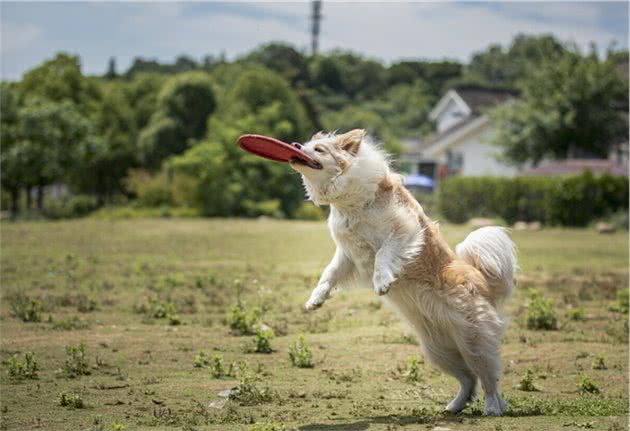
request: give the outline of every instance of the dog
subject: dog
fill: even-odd
[[[301,146],[302,150],[319,163],[315,168],[297,160],[291,162],[291,167],[300,173],[308,198],[318,205],[330,205],[328,225],[336,247],[336,252],[305,305],[307,311],[321,307],[335,287],[351,284],[369,286],[409,324],[419,338],[422,352],[429,361],[458,380],[460,387],[458,394],[446,407],[447,411],[455,413],[465,408],[467,403],[475,398],[479,379],[485,395],[484,415],[501,415],[508,407],[498,391],[501,374],[500,346],[507,322],[497,307],[511,295],[517,266],[515,245],[505,229],[498,227],[485,227],[472,232],[453,252],[442,237],[437,224],[428,218],[421,206],[403,185],[400,176],[391,171],[386,154],[360,129],[341,134],[319,132]]]

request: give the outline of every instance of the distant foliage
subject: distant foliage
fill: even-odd
[[[489,177],[452,177],[441,182],[439,190],[439,206],[441,212],[447,220],[456,223],[462,223],[473,217],[482,216],[503,218],[507,222],[511,224],[517,221],[540,221],[549,225],[584,226],[600,217],[628,207],[628,177],[607,175],[595,176],[589,173],[579,175],[560,177],[519,177],[511,178]]]
[[[98,205],[96,198],[89,195],[77,195],[56,200],[52,200],[48,202],[43,213],[50,219],[56,219],[77,218],[86,216],[96,209]]]
[[[505,160],[519,166],[528,162],[536,164],[545,159],[561,159],[569,157],[586,156],[593,158],[606,158],[612,145],[627,139],[628,117],[619,113],[628,109],[628,83],[618,73],[614,62],[600,59],[596,52],[584,57],[572,51],[560,56],[545,58],[538,66],[528,69],[526,74],[519,82],[520,96],[512,102],[498,107],[492,115],[496,130],[493,140],[501,150]]]
[[[287,166],[263,160],[240,150],[234,141],[243,133],[267,134],[288,142],[304,142],[320,129],[342,130],[365,127],[394,157],[400,154],[407,139],[427,136],[435,128],[428,114],[445,91],[458,83],[472,83],[521,91],[519,101],[494,112],[498,126],[497,142],[504,150],[504,156],[513,163],[572,155],[605,155],[611,142],[627,136],[627,121],[616,113],[628,107],[627,83],[618,77],[618,68],[627,62],[627,50],[610,52],[604,57],[582,52],[550,36],[517,35],[508,46],[492,45],[474,55],[469,65],[453,61],[404,60],[389,65],[352,51],[336,50],[311,56],[289,43],[267,43],[230,62],[222,55],[195,59],[182,54],[169,63],[137,56],[128,71],[117,71],[115,58],[111,58],[104,76],[84,76],[79,57],[61,52],[26,72],[20,81],[3,82],[0,94],[0,149],[2,204],[16,218],[25,212],[58,219],[83,216],[101,207],[130,206],[129,216],[140,215],[143,208],[160,208],[165,217],[178,212],[172,208],[191,208],[196,215],[215,217],[262,217],[316,219],[320,215],[303,207],[304,192],[298,175]],[[565,196],[557,190],[558,208],[533,208],[534,216],[544,212],[548,223],[580,225],[591,219],[591,209],[602,205],[579,193],[583,183],[567,184]],[[62,185],[68,196],[60,199],[49,190]],[[511,193],[501,201],[524,208]],[[615,216],[616,224],[627,224],[627,213]],[[453,220],[468,217],[450,208]],[[568,203],[584,205],[585,211],[577,211]]]

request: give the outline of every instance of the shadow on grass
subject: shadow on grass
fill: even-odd
[[[376,424],[393,425],[404,426],[414,424],[426,424],[437,425],[440,423],[462,422],[462,416],[458,415],[442,414],[438,415],[432,416],[402,415],[374,416],[351,422],[342,422],[346,419],[340,418],[337,423],[325,424],[316,423],[312,424],[304,425],[298,428],[301,431],[360,431],[367,430],[371,425]],[[472,414],[470,417],[474,417]]]

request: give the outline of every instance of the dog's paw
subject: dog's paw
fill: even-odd
[[[395,278],[391,272],[383,272],[377,271],[374,275],[373,280],[374,290],[376,294],[380,296],[385,295],[389,292],[392,284],[395,280]]]
[[[490,396],[491,397],[486,396],[485,402],[484,415],[489,416],[501,416],[507,408],[507,403],[504,402],[498,395]]]
[[[324,299],[316,298],[311,298],[305,303],[304,308],[307,311],[313,311],[321,307],[324,302]]]

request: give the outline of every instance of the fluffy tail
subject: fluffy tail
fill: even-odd
[[[499,227],[484,227],[471,232],[464,241],[456,246],[456,254],[461,259],[480,270],[485,277],[494,293],[497,302],[503,301],[511,295],[515,282],[514,277],[517,269],[516,248],[506,229]]]

